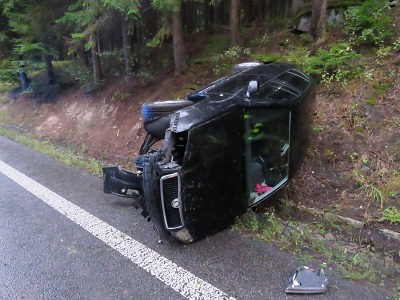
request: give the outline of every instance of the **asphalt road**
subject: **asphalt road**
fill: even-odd
[[[76,168],[64,165],[0,136],[0,299],[208,299],[336,299],[386,299],[382,294],[371,290],[367,286],[342,279],[332,270],[325,270],[329,277],[329,288],[326,294],[308,296],[300,295],[285,295],[283,281],[291,270],[303,264],[293,257],[271,245],[245,238],[228,230],[187,246],[166,243],[158,244],[151,223],[146,223],[138,210],[134,209],[127,200],[102,193],[102,179]]]

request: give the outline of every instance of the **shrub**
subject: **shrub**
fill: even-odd
[[[7,59],[3,59],[5,60],[0,61],[0,82],[5,83],[14,83],[19,82],[19,77],[18,73],[21,71],[19,67],[19,63],[16,61],[11,60]]]
[[[231,67],[232,62],[237,62],[241,57],[245,56],[249,56],[251,55],[250,50],[249,48],[244,48],[237,46],[233,47],[232,47],[220,54],[216,54],[210,57],[210,61],[214,64],[213,72],[217,74],[222,74],[227,72]]]
[[[252,54],[252,58],[261,61],[289,62],[294,64],[298,67],[314,77],[318,80],[326,81],[335,81],[344,82],[349,79],[362,75],[362,69],[359,60],[361,59],[362,55],[355,52],[352,48],[349,43],[343,42],[339,42],[327,50],[323,49],[319,49],[313,57],[310,52],[310,51],[303,47],[300,47],[286,54],[266,53],[258,53]]]
[[[357,44],[371,44],[376,45],[381,43],[388,39],[393,33],[388,29],[388,25],[392,23],[392,19],[384,12],[386,0],[367,0],[362,5],[349,8],[346,12],[345,17],[344,29],[346,34],[349,34]]]
[[[348,79],[358,77],[363,73],[359,62],[358,61],[362,56],[354,51],[351,47],[349,43],[343,42],[333,45],[329,50],[319,49],[316,54],[317,55],[308,58],[304,67],[305,71],[312,75],[319,77],[323,81],[335,81],[344,82]]]
[[[395,206],[391,206],[387,208],[382,212],[382,220],[386,220],[390,222],[391,223],[395,223],[400,222],[400,213]]]
[[[56,62],[52,63],[56,66],[58,66],[61,71],[68,79],[73,81],[79,84],[80,86],[87,87],[91,86],[92,82],[92,74],[90,70],[74,61],[68,60],[70,61]]]
[[[394,51],[400,51],[400,38],[399,38],[393,43],[392,48]]]

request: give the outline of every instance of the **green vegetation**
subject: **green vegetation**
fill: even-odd
[[[386,1],[378,0],[368,0],[359,6],[351,7],[346,11],[345,25],[344,28],[346,33],[350,35],[351,39],[358,44],[371,44],[376,45],[384,43],[389,38],[393,35],[390,26],[392,23],[392,19],[386,14],[385,7]]]
[[[393,299],[396,300],[400,300],[400,279],[397,279],[397,288],[393,296]]]
[[[316,124],[314,125],[313,126],[313,130],[317,132],[322,132],[324,130],[324,126]]]
[[[324,221],[304,224],[293,220],[284,218],[272,210],[265,213],[262,217],[251,212],[238,219],[232,227],[232,231],[238,231],[247,236],[259,239],[266,242],[273,243],[283,250],[290,252],[305,263],[309,263],[316,259],[326,262],[327,267],[335,268],[342,273],[344,277],[354,280],[368,280],[374,282],[385,275],[375,269],[368,253],[374,250],[370,247],[346,246],[350,243],[348,242],[343,245],[335,242],[335,237],[329,233],[335,228],[335,224]]]
[[[349,79],[358,77],[363,75],[359,60],[362,58],[362,54],[357,54],[352,48],[350,44],[345,42],[340,42],[335,44],[329,50],[319,49],[314,57],[310,57],[305,68],[307,72],[316,76],[321,76],[322,82],[329,82],[334,81],[345,82]]]
[[[377,187],[373,185],[367,184],[368,185],[364,185],[363,188],[366,192],[367,196],[373,200],[374,200],[379,203],[380,203],[380,207],[382,210],[384,202],[384,197],[382,191],[377,188]]]
[[[17,75],[19,71],[18,62],[7,59],[4,59],[0,61],[0,76],[1,88],[0,92],[6,90],[7,85],[5,84],[10,84],[17,83],[18,81],[18,77]]]
[[[387,221],[388,221],[391,223],[396,223],[400,222],[400,211],[398,211],[396,207],[392,206],[391,206],[387,208],[382,212],[382,220]]]
[[[114,93],[112,97],[113,98],[119,100],[126,101],[130,99],[131,98],[131,94],[129,93],[123,92],[118,89],[114,92]]]
[[[221,54],[214,54],[214,55],[210,57],[210,61],[214,66],[213,70],[217,75],[221,75],[228,72],[231,69],[232,63],[238,62],[240,58],[242,58],[245,56],[249,56],[250,54],[250,49],[248,48],[244,48],[237,46],[233,47],[232,47],[225,51]]]
[[[311,55],[310,51],[305,48],[300,47],[286,54],[282,54],[270,53],[266,54],[258,53],[252,54],[252,57],[257,60],[264,61],[286,61],[291,62],[301,67],[306,72],[323,82],[333,82],[331,81],[345,82],[350,79],[358,77],[364,74],[361,65],[362,55],[355,52],[349,43],[340,41],[333,44],[328,50],[322,49],[318,49],[315,55]]]
[[[92,75],[89,69],[73,60],[66,60],[64,61],[57,61],[53,63],[55,68],[62,74],[63,79],[67,81],[71,81],[79,86],[84,87],[89,87],[92,82]]]
[[[203,53],[203,57],[207,58],[217,53],[221,53],[229,48],[229,36],[225,34],[216,34],[212,36],[212,38],[207,43],[204,48]]]
[[[84,148],[79,150],[72,146],[68,148],[64,146],[62,147],[54,145],[50,141],[46,140],[41,141],[35,137],[28,134],[24,135],[20,134],[14,130],[7,129],[2,125],[0,123],[0,135],[4,136],[13,140],[19,143],[44,154],[57,160],[67,165],[75,166],[82,169],[86,170],[92,173],[100,176],[102,172],[101,168],[103,164],[99,161],[91,157],[84,154]]]

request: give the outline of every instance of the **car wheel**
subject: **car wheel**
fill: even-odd
[[[232,68],[232,73],[234,73],[248,69],[261,65],[263,65],[263,63],[259,62],[244,62],[246,63],[241,63],[234,65],[233,70]]]
[[[150,103],[146,103],[142,105],[142,115],[144,119],[144,122],[146,122],[162,116],[170,114],[177,110],[187,107],[193,104],[193,102],[189,100],[169,100],[165,101],[159,101]]]

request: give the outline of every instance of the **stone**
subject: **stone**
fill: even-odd
[[[370,168],[368,166],[364,166],[360,169],[365,172],[371,171],[370,170]]]
[[[320,234],[313,234],[312,237],[312,239],[320,241],[318,240],[324,240],[324,237]]]
[[[310,17],[306,17],[305,16],[301,17],[300,21],[296,28],[298,30],[304,32],[309,32],[310,28]]]
[[[388,268],[392,268],[394,264],[393,260],[393,256],[392,255],[388,255],[384,257],[385,267]]]
[[[335,238],[332,233],[329,233],[325,234],[325,239],[329,241],[334,241],[335,239]]]

